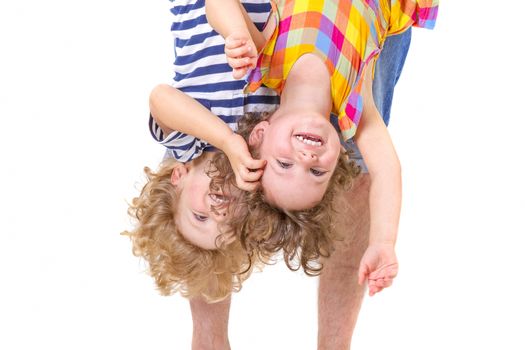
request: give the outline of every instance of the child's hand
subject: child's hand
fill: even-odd
[[[245,140],[240,135],[233,133],[225,142],[223,149],[229,160],[235,174],[237,187],[246,191],[251,191],[256,189],[259,184],[259,180],[262,175],[266,160],[261,160],[253,159],[250,154]]]
[[[392,285],[393,280],[396,276],[398,272],[398,264],[395,252],[394,245],[391,243],[386,243],[384,244],[371,244],[365,252],[361,261],[358,274],[359,278],[358,280],[359,284],[363,284],[367,278],[368,281],[369,295],[371,296]]]
[[[233,73],[232,74],[235,79],[240,79],[247,73],[248,69],[252,69],[255,68],[257,61],[257,50],[255,45],[249,34],[242,31],[237,31],[231,33],[225,40],[225,53],[227,57],[228,63],[233,69]]]

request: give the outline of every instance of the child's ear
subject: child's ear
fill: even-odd
[[[254,127],[249,136],[248,141],[249,145],[252,146],[257,147],[261,145],[267,126],[268,128],[269,122],[267,121],[261,121]]]
[[[171,181],[172,185],[177,186],[182,178],[187,175],[188,171],[188,165],[184,164],[185,165],[180,165],[175,167],[172,172],[171,177]]]

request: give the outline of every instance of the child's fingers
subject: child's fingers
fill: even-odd
[[[372,296],[380,292],[385,288],[392,286],[393,280],[391,279],[378,279],[374,280],[369,278],[368,283],[369,291],[369,295]]]
[[[368,284],[370,295],[371,296],[382,291],[385,287],[383,286],[383,282],[379,283],[380,284],[376,283],[378,281],[370,281],[369,279],[369,284]]]
[[[371,272],[369,278],[374,280],[376,279],[385,278],[392,279],[396,277],[398,271],[398,267],[397,263],[392,263],[394,264],[385,265],[380,267],[376,270]]]
[[[246,45],[246,39],[244,38],[232,36],[231,36],[225,39],[225,49],[233,49],[241,46]]]
[[[373,286],[369,286],[369,296],[373,296],[376,292],[377,291],[377,287]]]
[[[249,59],[249,64],[248,62],[247,66],[249,69],[254,69],[256,66],[257,62],[257,58],[256,57],[252,57],[250,58]]]
[[[264,168],[266,164],[266,160],[262,159],[257,159],[249,158],[244,161],[244,165],[249,169],[254,170],[258,169],[262,169]]]
[[[247,68],[240,68],[236,69],[234,68],[232,72],[232,75],[234,79],[241,79],[247,72]]]
[[[381,291],[382,291],[383,288],[377,287],[373,286],[375,287],[369,288],[369,296],[372,296]]]
[[[252,57],[251,51],[251,47],[247,45],[241,45],[241,46],[233,48],[229,48],[225,47],[225,54],[229,57],[235,58],[244,57]]]
[[[380,279],[376,280],[369,280],[369,285],[372,285],[381,288],[386,288],[391,286],[393,282],[393,280],[391,279]]]
[[[253,182],[258,181],[261,177],[263,173],[263,171],[262,169],[255,171],[250,171],[246,169],[242,169],[241,172],[241,176],[243,180],[249,182]]]
[[[257,182],[248,182],[240,180],[237,180],[237,188],[238,186],[241,190],[248,191],[253,191],[258,187],[259,183]]]
[[[381,287],[383,288],[387,288],[391,286],[392,286],[393,282],[393,280],[384,280]]]
[[[228,63],[232,68],[237,69],[241,68],[246,67],[252,64],[252,60],[248,57],[244,57],[238,58],[228,57],[227,59]]]
[[[239,65],[234,62],[236,62],[235,59],[228,59],[229,65],[233,68],[232,75],[234,79],[240,79],[247,74],[248,68],[248,66],[242,64],[242,61],[240,67]]]

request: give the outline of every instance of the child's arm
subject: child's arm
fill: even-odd
[[[227,57],[229,65],[233,68],[233,77],[239,79],[243,77],[249,68],[254,68],[257,61],[257,57],[258,51],[265,45],[265,39],[253,23],[239,0],[206,0],[206,14],[209,24],[220,34],[225,38],[225,53]]]
[[[166,134],[174,130],[193,136],[206,141],[223,151],[227,156],[232,166],[238,187],[247,191],[255,189],[257,182],[261,176],[265,161],[252,159],[246,143],[242,137],[231,130],[228,125],[188,95],[168,85],[163,84],[154,88],[150,95],[150,110],[153,117]]]
[[[391,285],[393,278],[397,275],[398,265],[394,248],[397,236],[401,203],[401,169],[399,161],[385,124],[375,106],[372,93],[372,72],[373,64],[368,65],[363,90],[364,110],[355,139],[357,145],[368,168],[371,181],[370,192],[370,239],[369,246],[362,259],[359,271],[359,282],[361,283],[368,279],[370,296]]]

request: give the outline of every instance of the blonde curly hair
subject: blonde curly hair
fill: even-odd
[[[222,243],[214,250],[203,249],[187,241],[176,226],[175,217],[179,195],[181,190],[172,184],[171,177],[173,170],[177,167],[184,165],[172,159],[168,159],[161,163],[158,171],[154,172],[149,168],[145,166],[144,171],[147,177],[147,182],[142,189],[140,195],[132,200],[127,213],[137,222],[133,230],[121,233],[130,237],[132,244],[132,251],[135,256],[142,257],[148,264],[148,272],[154,279],[161,295],[170,295],[178,292],[187,298],[202,297],[209,302],[217,302],[226,298],[233,292],[239,291],[244,280],[248,278],[252,270],[253,265],[250,258],[237,239],[227,243]],[[217,242],[224,242],[228,240],[218,239]]]
[[[339,238],[336,234],[334,223],[334,217],[338,195],[350,187],[353,179],[359,174],[360,169],[354,162],[349,160],[347,154],[342,152],[339,157],[334,173],[331,178],[327,189],[320,203],[312,208],[301,210],[285,210],[268,203],[261,188],[253,192],[240,191],[234,203],[230,203],[230,212],[224,230],[228,231],[238,239],[249,254],[256,256],[261,262],[270,261],[272,256],[282,249],[284,260],[288,268],[295,271],[302,267],[306,274],[311,276],[318,275],[322,269],[322,265],[319,261],[319,257],[329,257],[333,249],[333,240]],[[221,189],[227,186],[232,187],[236,184],[227,156],[220,155],[212,160],[211,188]],[[256,124],[271,117],[270,113],[247,113],[239,122],[238,133],[248,140],[250,134]],[[254,158],[258,157],[257,149],[249,148]]]

